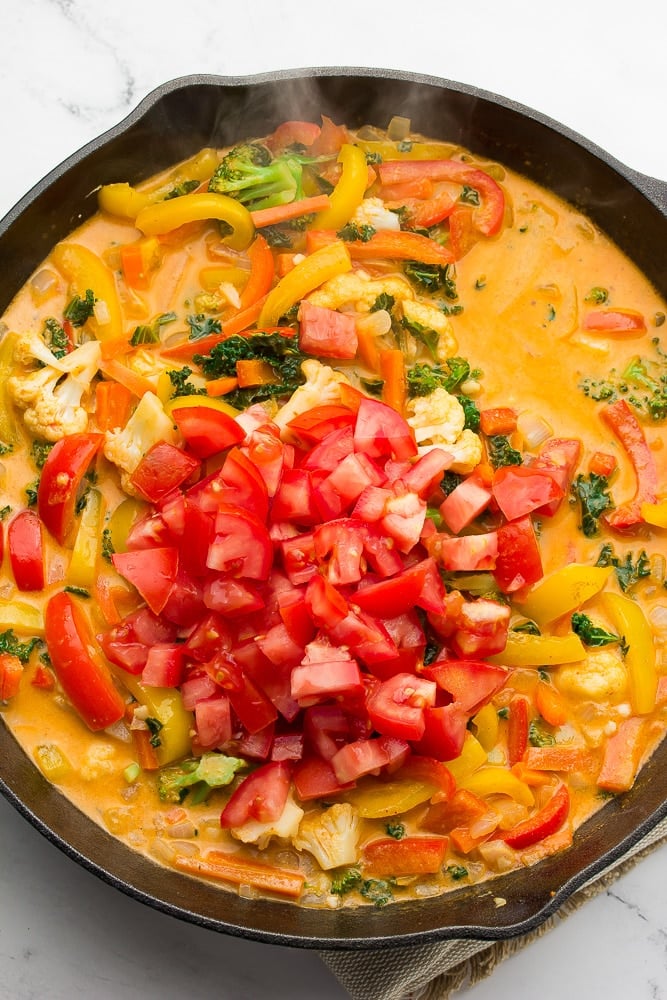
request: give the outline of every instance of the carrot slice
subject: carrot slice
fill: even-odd
[[[383,401],[399,413],[403,413],[407,393],[405,371],[405,361],[403,352],[398,349],[381,350],[379,354],[380,368],[380,374],[384,381],[382,392]]]
[[[553,747],[529,747],[524,755],[523,762],[529,769],[536,770],[559,771],[567,772],[587,767],[592,761],[591,754],[586,749],[573,747],[555,746]]]
[[[567,703],[560,693],[552,686],[544,681],[539,681],[535,691],[535,699],[537,710],[542,717],[549,725],[556,726],[563,726],[568,719]]]
[[[269,384],[276,382],[276,375],[273,369],[269,363],[263,360],[252,359],[246,360],[237,360],[236,367],[239,388]]]
[[[274,225],[297,218],[303,215],[326,210],[329,206],[329,195],[321,194],[301,199],[284,205],[251,212],[252,219],[256,228]]]
[[[232,376],[224,376],[217,379],[209,380],[206,385],[206,391],[208,396],[217,397],[227,394],[237,388],[239,383],[237,378]]]
[[[119,382],[99,382],[96,388],[96,418],[98,426],[101,431],[120,428],[124,426],[129,416],[133,393],[127,387]]]
[[[155,748],[150,744],[151,734],[148,729],[136,729],[132,731],[133,742],[138,762],[143,771],[153,771],[158,770],[160,765]]]
[[[214,346],[234,335],[243,333],[257,321],[266,297],[264,296],[246,309],[242,310],[223,324],[221,333],[214,334],[195,340],[188,340],[169,348],[163,349],[161,352],[164,357],[172,357],[187,360],[192,359],[195,354],[207,355]]]
[[[237,885],[246,884],[261,890],[280,894],[293,898],[298,898],[305,882],[305,875],[299,872],[275,868],[245,860],[238,856],[219,851],[209,851],[205,857],[191,857],[177,854],[172,864],[179,870],[190,874],[227,881]]]
[[[136,373],[116,359],[110,359],[102,362],[100,369],[107,377],[119,383],[127,389],[133,395],[141,398],[148,392],[155,392],[155,386],[146,378]]]

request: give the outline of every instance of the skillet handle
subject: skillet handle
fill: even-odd
[[[667,182],[646,174],[632,170],[633,179],[637,187],[663,212],[667,214]]]

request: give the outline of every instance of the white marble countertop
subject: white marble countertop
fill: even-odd
[[[109,4],[96,0],[23,0],[0,5],[0,217],[46,172],[79,147],[124,117],[153,87],[170,78],[201,72],[237,75],[304,66],[365,65],[423,72],[484,88],[537,109],[580,132],[634,168],[667,180],[664,41],[667,27],[667,8],[656,0],[594,0],[544,5],[516,0],[455,5],[447,0],[424,0],[416,7],[389,0],[380,5],[339,0],[333,5],[256,1],[242,4],[197,0],[172,7],[156,0]],[[0,800],[0,1000],[63,999],[78,995],[105,1000],[144,1000],[148,997],[298,1000],[340,1000],[347,995],[313,952],[288,950],[230,938],[180,922],[130,900],[75,865],[36,833],[4,800]],[[472,1000],[604,996],[609,1000],[664,1000],[667,996],[667,848],[663,848],[568,920],[502,966],[491,980],[458,994]]]

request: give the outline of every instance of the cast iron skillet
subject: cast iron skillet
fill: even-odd
[[[381,70],[338,68],[298,70],[243,78],[193,76],[168,82],[151,93],[124,121],[70,157],[33,188],[0,223],[0,314],[51,247],[96,210],[95,188],[104,183],[141,180],[208,145],[224,146],[249,136],[262,136],[286,119],[318,120],[322,113],[354,127],[370,124],[385,128],[393,114],[408,116],[415,131],[464,145],[480,155],[493,158],[555,191],[589,215],[638,265],[662,295],[667,297],[667,185],[629,169],[588,141],[534,111],[475,88],[431,77]],[[89,820],[45,780],[2,723],[0,727],[0,791],[36,828],[73,859],[128,895],[159,910],[209,928],[270,943],[334,949],[361,949],[453,938],[503,939],[535,929],[573,892],[623,854],[667,814],[667,741],[656,751],[631,791],[614,799],[578,831],[571,849],[534,867],[438,898],[374,909],[332,911],[306,909],[273,900],[248,900],[166,869],[133,852]],[[505,897],[506,905],[497,908],[493,897]]]

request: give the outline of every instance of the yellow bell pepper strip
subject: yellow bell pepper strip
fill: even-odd
[[[350,255],[344,243],[338,240],[307,256],[282,278],[267,296],[259,316],[257,325],[259,329],[276,326],[280,318],[306,295],[320,286],[324,281],[350,271],[352,267]]]
[[[368,182],[368,168],[365,152],[358,146],[347,143],[342,146],[338,155],[338,161],[342,167],[341,176],[329,197],[329,206],[317,215],[314,221],[314,228],[340,230],[350,220],[356,209],[362,202]]]
[[[614,568],[589,566],[584,564],[572,563],[553,573],[533,586],[520,606],[520,610],[524,615],[540,624],[551,622],[579,608],[602,590]]]
[[[100,549],[103,509],[102,495],[98,489],[90,489],[86,495],[86,503],[81,515],[70,562],[67,573],[67,581],[70,586],[89,588],[94,584],[96,576],[96,565]]]
[[[242,288],[248,280],[249,275],[247,269],[234,266],[208,265],[200,270],[199,275],[199,281],[203,289],[210,293],[216,292],[221,284],[225,283],[233,285],[237,290]]]
[[[496,654],[487,658],[488,662],[511,667],[540,666],[553,666],[565,663],[577,662],[585,658],[586,650],[579,637],[573,632],[561,636],[539,635],[509,631],[506,646],[502,653]]]
[[[7,331],[4,335],[0,335],[0,443],[7,445],[14,445],[17,435],[17,430],[12,401],[7,389],[7,380],[14,372],[14,347],[16,335]]]
[[[98,192],[98,203],[100,210],[119,217],[134,220],[137,216],[152,200],[149,195],[138,191],[128,183],[122,182],[103,185]]]
[[[42,611],[38,608],[21,601],[0,601],[0,631],[11,629],[23,635],[31,635],[44,636],[44,617]]]
[[[114,552],[123,553],[127,551],[127,538],[132,527],[141,516],[148,511],[148,504],[143,501],[132,498],[126,498],[115,508],[108,521],[107,528]]]
[[[498,740],[499,728],[499,724],[497,711],[493,704],[488,703],[474,715],[471,721],[473,725],[476,738],[483,748],[487,753],[494,748]]]
[[[461,754],[453,760],[447,762],[447,768],[456,780],[458,786],[464,781],[487,762],[487,752],[479,741],[469,731],[466,735]]]
[[[643,502],[640,507],[642,519],[648,524],[660,528],[667,528],[667,501],[657,503],[651,503]]]
[[[105,304],[105,318],[99,318],[101,308],[86,321],[86,326],[102,344],[104,356],[104,345],[116,345],[120,342],[128,343],[129,337],[124,335],[122,311],[113,273],[100,257],[88,248],[78,244],[64,242],[55,246],[51,256],[54,264],[68,281],[71,289],[77,295],[84,298],[88,289],[92,290],[97,304]]]
[[[232,234],[225,238],[225,242],[235,250],[244,251],[250,244],[254,235],[254,227],[250,213],[241,203],[227,196],[211,192],[203,192],[183,196],[147,206],[136,217],[135,226],[147,236],[158,236],[172,231],[187,223],[214,219],[227,223],[233,230]]]
[[[164,404],[165,413],[171,415],[172,410],[193,407],[207,407],[227,414],[232,417],[237,416],[240,411],[221,399],[204,395],[192,395],[169,398]]]
[[[191,733],[194,728],[194,718],[191,712],[184,710],[179,690],[171,688],[153,687],[144,686],[137,677],[123,672],[123,683],[141,705],[147,708],[149,717],[158,721],[161,727],[156,734],[155,747],[160,767],[189,755],[191,748]]]
[[[34,758],[39,768],[47,779],[52,782],[57,783],[65,778],[71,773],[72,769],[71,765],[65,756],[57,745],[49,743],[50,744],[41,744],[34,748]]]
[[[494,794],[506,794],[525,806],[530,807],[534,804],[534,796],[528,785],[521,781],[511,772],[499,767],[489,766],[480,769],[462,780],[459,786],[481,797]]]
[[[357,144],[365,153],[378,154],[382,162],[393,160],[442,160],[451,158],[458,148],[455,144],[434,142],[412,142],[409,149],[399,150],[397,143],[389,141],[369,140],[358,140]]]
[[[635,713],[642,715],[652,712],[655,707],[658,683],[656,664],[656,653],[651,628],[642,609],[635,601],[616,593],[608,592],[601,596],[602,607],[609,616],[616,631],[623,636],[628,648],[624,658],[630,685],[630,700]]]
[[[426,781],[398,779],[386,782],[370,781],[346,793],[343,799],[357,808],[360,817],[369,819],[389,817],[402,814],[431,799],[436,789],[434,785]]]

